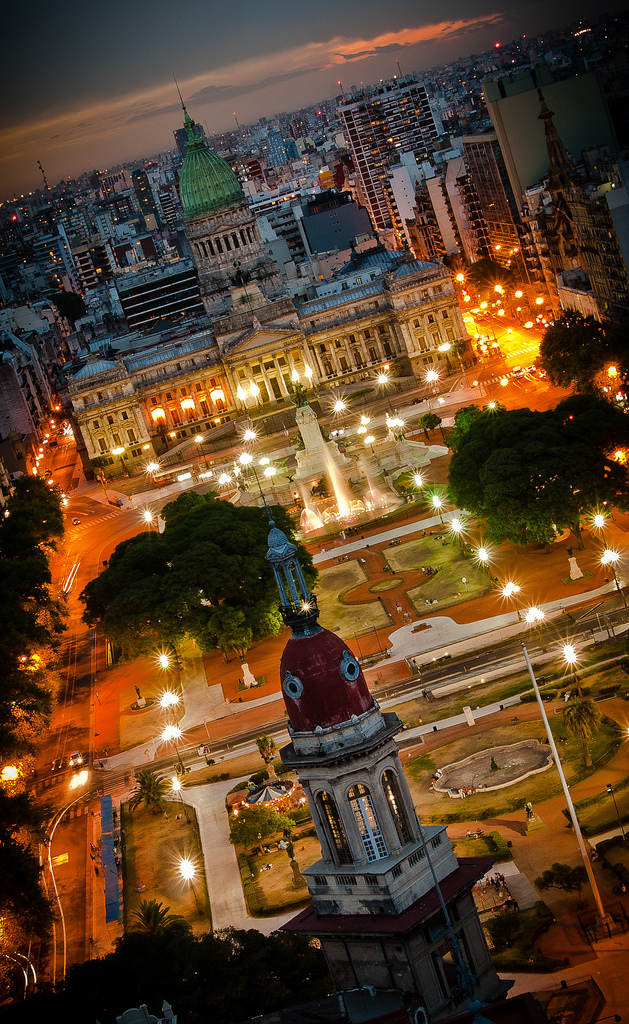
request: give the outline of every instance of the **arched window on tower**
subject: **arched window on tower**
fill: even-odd
[[[393,821],[401,844],[404,845],[412,840],[406,817],[398,785],[398,780],[394,772],[390,770],[386,770],[383,775],[382,782],[384,790],[388,803]]]
[[[351,787],[348,794],[350,805],[353,811],[359,831],[365,853],[368,861],[374,861],[388,857],[388,850],[377,819],[369,790],[361,783],[360,783]]]
[[[330,793],[324,791],[318,794],[317,800],[321,815],[327,827],[326,831],[333,850],[336,854],[340,865],[352,863],[352,857],[344,827],[334,798]]]

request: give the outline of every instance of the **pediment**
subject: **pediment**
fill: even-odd
[[[300,330],[294,328],[286,329],[261,327],[249,331],[230,340],[226,350],[229,355],[270,348],[276,348],[286,343],[301,344],[303,336]]]

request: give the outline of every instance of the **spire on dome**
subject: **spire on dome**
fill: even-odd
[[[287,625],[291,626],[294,635],[307,636],[322,629],[317,623],[319,613],[316,597],[310,592],[304,577],[297,555],[297,548],[271,520],[269,524],[271,528],[268,537],[268,550],[265,557],[272,567],[280,598],[280,606],[283,618]]]
[[[541,112],[538,118],[543,121],[545,132],[550,177],[561,183],[566,183],[571,169],[570,159],[556,128],[553,122],[554,112],[548,109],[541,87],[537,90],[541,106]]]

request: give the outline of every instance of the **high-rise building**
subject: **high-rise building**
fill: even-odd
[[[404,78],[385,82],[340,106],[339,113],[358,177],[358,199],[369,211],[376,229],[387,229],[394,226],[386,186],[386,178],[390,167],[399,162],[402,153],[413,153],[419,162],[432,154],[438,133],[425,86],[415,79]]]
[[[340,637],[319,625],[317,602],[303,578],[296,547],[272,524],[267,555],[275,575],[283,618],[292,631],[279,665],[282,691],[288,715],[289,744],[281,750],[282,762],[296,772],[306,795],[321,848],[321,859],[303,871],[313,903],[282,927],[286,930],[319,938],[337,990],[396,988],[431,1021],[451,1015],[475,998],[487,1001],[504,995],[510,984],[497,977],[471,891],[491,863],[486,859],[457,859],[444,824],[422,825],[415,809],[394,739],[402,726],[395,712],[382,713],[370,692],[356,657]]]
[[[554,82],[547,64],[542,64],[502,77],[495,81],[487,79],[483,84],[484,98],[500,147],[516,205],[521,210],[525,191],[536,184],[546,173],[548,164],[544,133],[540,129],[537,89],[541,87],[548,103],[555,113],[557,129],[569,154],[575,162],[579,162],[583,150],[593,147],[607,147],[610,153],[616,152],[618,147],[614,126],[598,73],[590,71]]]
[[[487,228],[491,258],[504,265],[521,268],[523,265],[519,229],[519,213],[496,132],[485,132],[471,136],[466,136],[462,139],[465,160]]]
[[[177,148],[182,158],[185,158],[187,152],[188,142],[188,133],[185,127],[174,130],[173,134],[176,142]],[[206,134],[202,124],[195,123],[195,133],[197,137],[207,142]]]
[[[130,271],[116,278],[116,287],[130,329],[146,329],[157,321],[191,315],[202,315],[204,311],[199,292],[199,287],[196,270],[191,260],[180,260],[165,266],[155,266],[143,271]]]

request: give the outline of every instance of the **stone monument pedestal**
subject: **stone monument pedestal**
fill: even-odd
[[[543,830],[548,827],[539,816],[534,812],[529,816],[527,818],[525,824],[525,834],[528,835]]]

